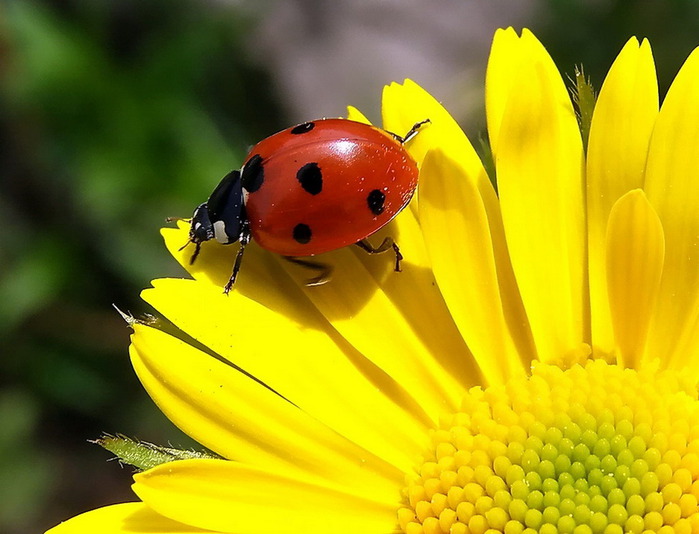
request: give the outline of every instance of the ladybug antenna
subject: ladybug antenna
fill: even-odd
[[[188,223],[191,222],[191,218],[175,217],[167,217],[166,220],[167,223],[170,223],[178,221],[184,221]]]

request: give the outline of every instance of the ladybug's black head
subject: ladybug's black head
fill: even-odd
[[[195,249],[190,259],[190,264],[194,263],[200,251],[201,243],[214,238],[214,229],[209,216],[207,203],[202,203],[196,208],[190,221],[189,240],[180,250],[184,249],[189,243],[195,243]]]
[[[196,248],[189,263],[194,263],[199,252],[201,243],[215,238],[219,243],[228,244],[236,242],[240,239],[247,225],[243,201],[243,194],[239,171],[235,170],[227,174],[214,190],[207,201],[196,208],[191,219],[191,224],[189,234],[189,242],[195,243]]]
[[[190,242],[197,244],[214,238],[214,230],[209,215],[207,203],[201,203],[195,210],[191,219],[191,224],[189,234]]]

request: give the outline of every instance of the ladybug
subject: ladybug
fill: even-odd
[[[202,242],[214,239],[223,244],[240,243],[232,274],[223,292],[228,293],[235,283],[246,246],[252,238],[264,249],[284,256],[291,261],[321,271],[320,275],[308,281],[310,286],[326,282],[329,267],[298,258],[312,256],[354,244],[371,254],[394,250],[396,260],[395,270],[400,271],[401,253],[390,237],[374,248],[366,239],[389,222],[408,204],[417,186],[418,166],[404,146],[429,119],[416,124],[402,137],[370,125],[345,119],[320,119],[295,126],[272,135],[252,147],[240,171],[234,170],[224,177],[207,200],[196,208],[190,221],[189,240],[195,247],[190,264],[195,262]]]

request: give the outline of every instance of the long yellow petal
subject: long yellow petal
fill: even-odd
[[[520,44],[520,38],[511,26],[506,29],[497,29],[494,35],[486,71],[485,92],[485,105],[490,145],[493,156],[497,153],[501,125],[506,106],[509,99],[512,84],[516,79],[515,75],[522,66],[522,52],[523,48]]]
[[[382,291],[427,349],[459,384],[458,390],[481,384],[481,371],[471,355],[435,282],[431,264],[425,246],[423,231],[412,210],[404,210],[395,220],[369,239],[373,244],[380,244],[385,237],[392,237],[400,247],[403,257],[401,273],[394,272],[393,255],[391,251],[381,255],[369,255],[356,246],[351,248],[355,256],[378,284]],[[402,366],[402,355],[394,353],[397,360],[395,365]]]
[[[512,338],[503,307],[490,232],[483,202],[472,180],[462,174],[464,169],[451,160],[442,151],[436,150],[427,155],[421,170],[420,197],[420,218],[437,283],[453,317],[475,357],[488,383],[503,383],[513,376],[522,375],[530,362],[523,362]]]
[[[539,357],[544,361],[553,361],[580,353],[589,338],[586,274],[586,248],[583,188],[583,149],[576,118],[566,87],[549,55],[532,34],[525,29],[520,40],[524,65],[513,80],[498,139],[496,163],[503,219],[513,266],[531,326]]]
[[[338,332],[361,353],[408,390],[435,423],[440,413],[458,406],[463,390],[478,378],[472,361],[461,353],[449,351],[432,351],[430,347],[443,348],[462,348],[453,334],[441,344],[433,332],[423,341],[420,331],[411,329],[407,319],[382,289],[386,278],[405,276],[396,280],[401,291],[410,289],[405,282],[413,279],[409,263],[418,259],[421,237],[420,232],[412,231],[409,236],[415,244],[400,241],[406,252],[405,274],[390,272],[394,263],[389,254],[368,258],[355,247],[349,247],[318,256],[316,260],[334,267],[330,283],[317,287],[306,287],[307,271],[252,244],[248,246],[243,264],[233,295],[242,294],[300,325],[306,325],[336,337]],[[230,275],[236,249],[209,242],[203,244],[199,257],[194,265],[188,264],[191,252],[178,250],[186,239],[186,225],[182,224],[178,229],[166,229],[162,232],[169,249],[182,265],[197,279],[212,283],[222,288]],[[429,293],[431,281],[424,273],[419,275],[421,291]],[[385,272],[375,278],[363,265],[372,264]],[[402,213],[398,217],[409,217],[410,213]],[[159,304],[153,306],[163,312]]]
[[[433,147],[439,147],[458,161],[469,171],[469,175],[488,198],[489,212],[499,215],[499,209],[493,188],[477,154],[470,142],[458,124],[445,108],[425,90],[412,80],[406,79],[403,84],[393,83],[384,87],[382,99],[382,113],[384,128],[394,132],[407,132],[417,122],[428,119],[430,123],[423,126],[415,137],[406,146],[420,167],[426,155]],[[417,202],[412,202],[411,207],[417,216]]]
[[[381,256],[370,256],[356,246],[351,249],[357,258],[379,284],[382,290],[432,354],[438,355],[441,362],[458,381],[467,388],[481,383],[481,374],[455,324],[451,315],[434,283],[431,265],[425,249],[422,231],[415,215],[417,211],[414,207],[417,201],[417,194],[411,203],[411,209],[406,209],[385,227],[369,239],[377,245],[386,237],[391,237],[400,247],[403,257],[401,274],[393,273],[394,264],[390,251]],[[416,121],[407,116],[399,118],[413,123],[394,122],[389,129],[404,134]],[[370,124],[369,120],[356,108],[348,105],[348,119]],[[416,118],[420,111],[414,110]],[[408,150],[414,150],[409,143]]]
[[[350,248],[346,247],[324,256],[334,267],[332,281],[321,286],[309,287],[303,286],[304,274],[295,266],[284,264],[284,268],[294,272],[301,285],[301,290],[344,339],[348,341],[356,350],[391,377],[411,395],[433,421],[437,421],[440,415],[458,407],[466,387],[449,370],[441,354],[432,353],[428,347],[383,290],[381,283],[368,271]],[[389,269],[392,261],[385,257],[377,259],[388,263]],[[387,272],[387,276],[402,276],[396,273]]]
[[[47,534],[160,534],[217,534],[211,530],[204,530],[180,523],[156,513],[144,504],[139,502],[133,502],[108,506],[87,512],[62,523],[46,532]]]
[[[589,258],[589,275],[592,343],[594,353],[609,354],[614,345],[610,316],[606,280],[605,244],[607,237],[607,223],[611,208],[620,197],[632,189],[643,187],[645,166],[651,133],[658,113],[658,90],[654,63],[650,46],[646,39],[639,45],[637,38],[633,38],[628,41],[611,67],[599,94],[592,119],[587,156],[587,207]]]
[[[301,324],[318,315],[314,308],[281,266],[274,255],[262,249],[253,242],[246,249],[241,270],[235,285],[235,292],[245,295],[267,307],[288,316]],[[189,224],[181,220],[176,228],[165,228],[161,230],[167,248],[184,269],[195,279],[215,285],[223,289],[231,274],[233,264],[238,248],[238,244],[224,246],[213,240],[202,243],[201,251],[195,263],[190,262],[193,249],[192,245],[182,248],[188,239]]]
[[[424,446],[425,426],[433,424],[408,395],[387,376],[354,350],[336,332],[332,338],[324,331],[322,318],[309,313],[304,324],[296,323],[289,318],[235,292],[223,295],[220,287],[194,281],[165,279],[154,281],[154,289],[143,291],[143,298],[172,322],[218,355],[256,377],[309,414],[354,442],[402,470],[408,468]],[[181,373],[179,381],[186,381],[187,373]],[[215,317],[217,328],[212,328],[211,317]]]
[[[658,217],[641,190],[637,189],[622,196],[611,209],[607,234],[607,246],[606,257],[610,315],[620,365],[637,369],[642,355],[650,321],[657,295],[663,267],[664,253],[664,239],[662,226]]]
[[[432,122],[423,128],[409,147],[410,152],[419,162],[423,161],[428,151],[437,147],[452,161],[458,164],[460,176],[464,177],[471,182],[470,188],[476,189],[484,207],[492,243],[492,248],[498,270],[500,289],[506,314],[509,318],[513,337],[524,360],[529,360],[535,357],[530,330],[512,269],[506,243],[499,201],[485,170],[474,148],[457,123],[438,101],[413,81],[407,79],[403,85],[394,83],[384,88],[382,112],[385,127],[394,130],[406,130],[418,120],[429,118]],[[425,180],[425,175],[421,175],[421,181]],[[461,208],[468,210],[468,205]]]
[[[330,480],[349,480],[348,485],[362,488],[369,493],[391,491],[401,479],[399,470],[393,469],[370,453],[356,446],[281,397],[232,367],[159,330],[136,324],[131,354],[134,367],[142,383],[156,403],[171,420],[193,438],[221,455],[295,475]]]
[[[407,146],[412,155],[420,165],[429,151],[435,147],[440,147],[449,154],[458,153],[460,163],[472,170],[471,177],[475,180],[483,180],[491,185],[474,149],[459,125],[442,105],[414,81],[408,79],[402,84],[394,83],[384,87],[382,102],[383,127],[400,135],[406,134],[415,123],[427,119],[432,122],[423,126]]]
[[[396,520],[396,509],[400,496],[397,490],[394,499],[379,501],[330,486],[309,483],[280,475],[272,470],[247,466],[234,462],[219,460],[187,460],[164,464],[146,472],[135,475],[134,491],[150,506],[162,514],[182,522],[205,528],[238,534],[277,534],[281,532],[312,534],[326,534],[330,532],[338,534],[385,534],[392,531]]]
[[[648,357],[662,358],[668,365],[679,367],[699,363],[699,277],[699,160],[699,63],[699,48],[688,57],[670,88],[664,101],[651,139],[646,174],[646,194],[657,212],[665,232],[666,250],[665,263],[655,316],[652,321],[647,350]]]

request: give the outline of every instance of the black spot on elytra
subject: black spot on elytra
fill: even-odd
[[[385,195],[382,191],[376,189],[371,191],[367,197],[367,203],[369,208],[373,214],[378,216],[384,211],[384,207]]]
[[[312,235],[311,229],[307,224],[299,223],[294,227],[292,236],[294,240],[301,244],[306,244],[310,242]]]
[[[255,154],[246,162],[242,170],[241,180],[243,188],[250,193],[257,191],[262,185],[264,181],[264,176],[263,159],[259,154]]]
[[[310,131],[315,127],[315,123],[313,122],[305,122],[307,123],[300,124],[294,127],[290,130],[290,133],[296,135],[306,133]]]
[[[302,187],[305,191],[313,195],[316,195],[322,191],[323,183],[321,170],[316,162],[312,162],[304,165],[298,170],[296,176]]]

